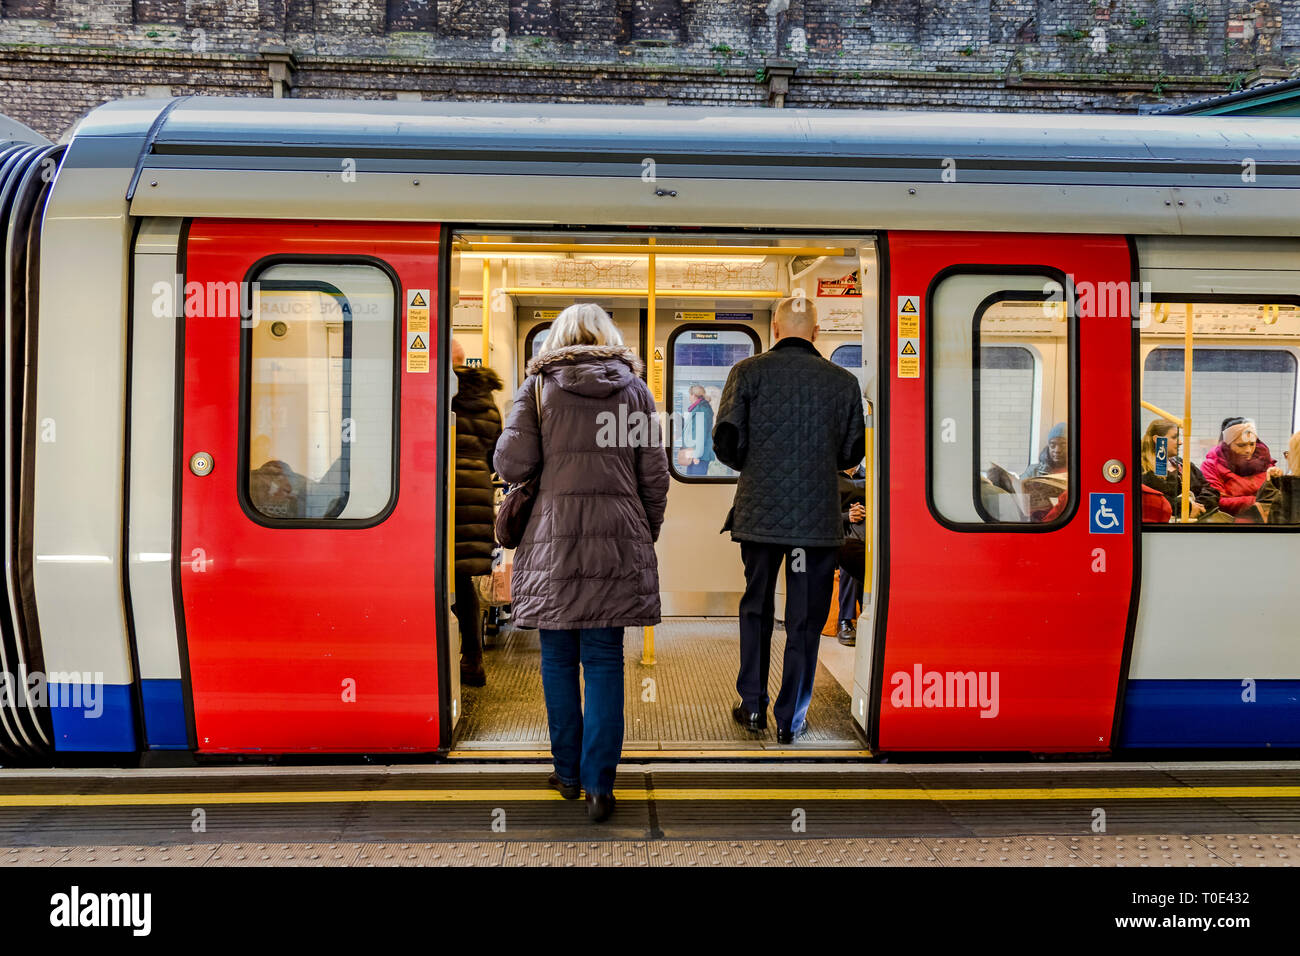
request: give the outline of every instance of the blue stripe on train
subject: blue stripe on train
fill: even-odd
[[[1248,680],[1130,680],[1127,685],[1119,747],[1300,747],[1300,680],[1253,680],[1253,701]]]
[[[189,745],[183,699],[182,683],[180,679],[145,679],[141,681],[146,736],[149,748],[156,750],[189,750]]]
[[[137,748],[131,686],[99,683],[82,684],[59,682],[47,684],[54,735],[54,744],[57,751],[132,752]]]

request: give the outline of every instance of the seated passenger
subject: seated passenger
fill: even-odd
[[[1155,510],[1149,516],[1146,492],[1148,488],[1164,496],[1167,500],[1170,516],[1181,515],[1181,503],[1183,472],[1183,461],[1180,455],[1180,430],[1177,424],[1164,419],[1154,419],[1147,428],[1142,441],[1141,452],[1143,494],[1143,520],[1148,523],[1169,521],[1170,517],[1154,518]],[[1218,505],[1219,494],[1208,485],[1200,469],[1191,463],[1189,517],[1197,518]],[[1166,460],[1166,473],[1163,477],[1156,474],[1156,438],[1167,437]],[[1152,504],[1156,511],[1161,510]]]
[[[286,463],[280,460],[269,460],[250,473],[249,496],[254,507],[264,516],[283,519],[300,519],[306,517],[306,500],[307,482],[304,476],[297,473]]]
[[[1065,475],[1068,471],[1068,430],[1066,422],[1056,423],[1049,433],[1047,441],[1038,459],[1020,476],[1021,480],[1052,475]]]
[[[1288,447],[1284,454],[1287,460],[1288,475],[1274,474],[1278,469],[1270,469],[1268,478],[1257,493],[1256,503],[1268,524],[1300,524],[1300,431],[1291,436]]]
[[[1174,513],[1174,508],[1164,494],[1144,482],[1141,487],[1142,497],[1142,520],[1144,524],[1163,523],[1170,522]],[[1197,503],[1193,501],[1191,506],[1196,507]]]
[[[1243,417],[1232,417],[1224,420],[1221,426],[1221,442],[1207,454],[1202,466],[1202,471],[1207,482],[1219,495],[1219,508],[1227,513],[1245,518],[1254,505],[1257,493],[1269,477],[1282,474],[1265,443],[1259,440],[1255,423]]]

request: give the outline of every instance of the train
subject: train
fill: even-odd
[[[859,377],[866,425],[867,569],[855,646],[842,650],[824,711],[845,730],[820,752],[859,757],[916,753],[1113,756],[1155,750],[1262,753],[1300,746],[1300,650],[1294,604],[1300,527],[1174,498],[1167,521],[1144,517],[1144,437],[1152,420],[1175,424],[1189,475],[1222,440],[1224,420],[1249,418],[1280,469],[1297,422],[1300,298],[1300,126],[1288,119],[218,98],[113,101],[91,111],[60,145],[9,119],[0,121],[0,212],[5,230],[4,515],[6,599],[0,612],[0,763],[233,759],[293,756],[508,754],[545,740],[482,728],[492,707],[522,703],[503,679],[491,699],[460,685],[452,588],[454,339],[506,383],[497,399],[505,410],[558,310],[579,300],[602,303],[639,357],[661,413],[673,479],[659,551],[664,624],[629,637],[642,651],[629,701],[659,676],[726,667],[743,580],[737,545],[719,532],[737,477],[717,461],[687,474],[672,421],[697,384],[714,403],[732,364],[769,347],[772,303],[795,294],[815,303],[821,352]],[[725,687],[659,679],[648,699],[699,714],[726,713]],[[731,737],[685,722],[656,738],[660,755],[726,746]],[[529,645],[523,639],[497,652],[524,673]],[[739,757],[799,754],[801,749],[735,745]],[[1159,469],[1179,468],[1179,448],[1161,444]]]

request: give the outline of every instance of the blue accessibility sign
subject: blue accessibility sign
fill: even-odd
[[[1125,529],[1125,494],[1108,492],[1106,493],[1090,493],[1089,510],[1089,532],[1095,534],[1123,534]]]
[[[1155,453],[1154,472],[1157,477],[1166,477],[1168,472],[1168,442],[1169,440],[1167,436],[1155,437]]]

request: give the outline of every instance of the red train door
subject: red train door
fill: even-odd
[[[1130,252],[1124,238],[892,232],[888,238],[888,295],[882,306],[884,454],[881,466],[887,490],[882,534],[887,605],[877,625],[875,743],[881,750],[956,750],[1103,751],[1110,746],[1133,606],[1140,503],[1134,432]]]
[[[436,294],[440,230],[436,225],[194,220],[186,241],[182,439],[178,451],[179,523],[178,560],[195,743],[199,751],[324,752],[433,751],[445,742],[439,686],[446,636],[439,614],[444,503],[439,460],[441,378]]]

